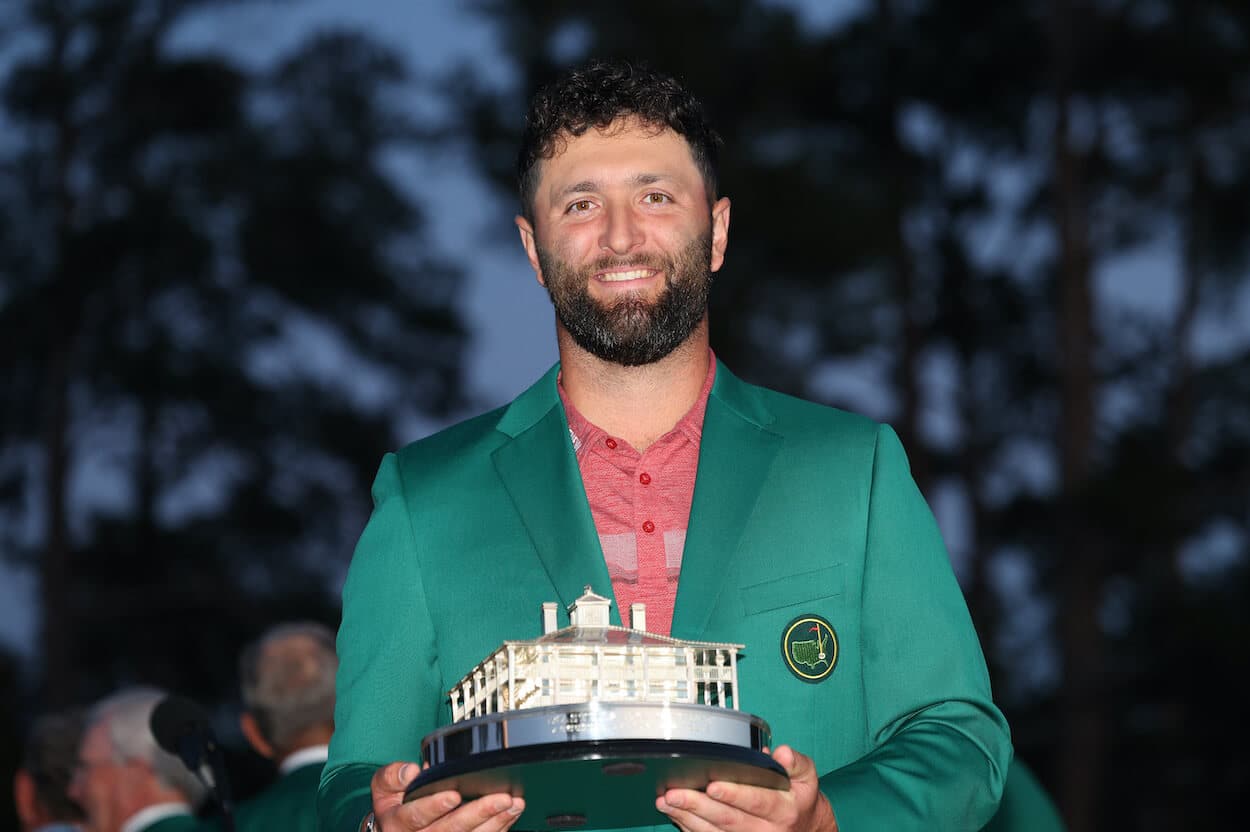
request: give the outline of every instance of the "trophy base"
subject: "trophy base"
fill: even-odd
[[[703,789],[711,781],[726,781],[777,789],[789,789],[789,780],[783,768],[762,751],[720,743],[683,740],[610,739],[551,743],[483,752],[446,762],[424,771],[406,788],[405,801],[445,790],[457,790],[466,801],[489,794],[504,792],[525,798],[526,807],[513,830],[590,830],[668,824],[669,819],[654,808],[655,799],[670,788]]]

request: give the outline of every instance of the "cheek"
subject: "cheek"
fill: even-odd
[[[111,778],[98,777],[93,779],[86,790],[86,808],[90,807],[93,812],[104,816],[108,815],[114,798],[124,792],[126,785],[124,781],[116,782]]]
[[[549,250],[556,254],[568,263],[579,264],[598,255],[597,242],[600,236],[593,222],[567,228],[561,229],[550,236],[547,242]]]

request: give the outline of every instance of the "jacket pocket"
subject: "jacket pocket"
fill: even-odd
[[[842,564],[834,564],[824,568],[774,579],[739,589],[744,614],[748,616],[786,607],[809,603],[825,598],[841,595],[844,590],[844,580]]]

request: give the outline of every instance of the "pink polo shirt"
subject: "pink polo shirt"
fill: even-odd
[[[704,414],[715,375],[716,362],[713,355],[700,396],[674,428],[640,453],[621,438],[613,437],[586,420],[570,403],[561,384],[559,388],[585,489],[622,619],[628,625],[628,610],[634,602],[646,603],[648,631],[669,636],[695,482]]]

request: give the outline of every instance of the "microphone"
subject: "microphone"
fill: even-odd
[[[153,737],[162,749],[178,757],[192,773],[209,787],[222,811],[225,830],[234,831],[233,810],[224,761],[224,755],[212,729],[210,717],[204,708],[189,698],[170,694],[158,703],[151,714],[149,724]],[[208,768],[212,778],[206,780],[202,773],[204,767]]]

